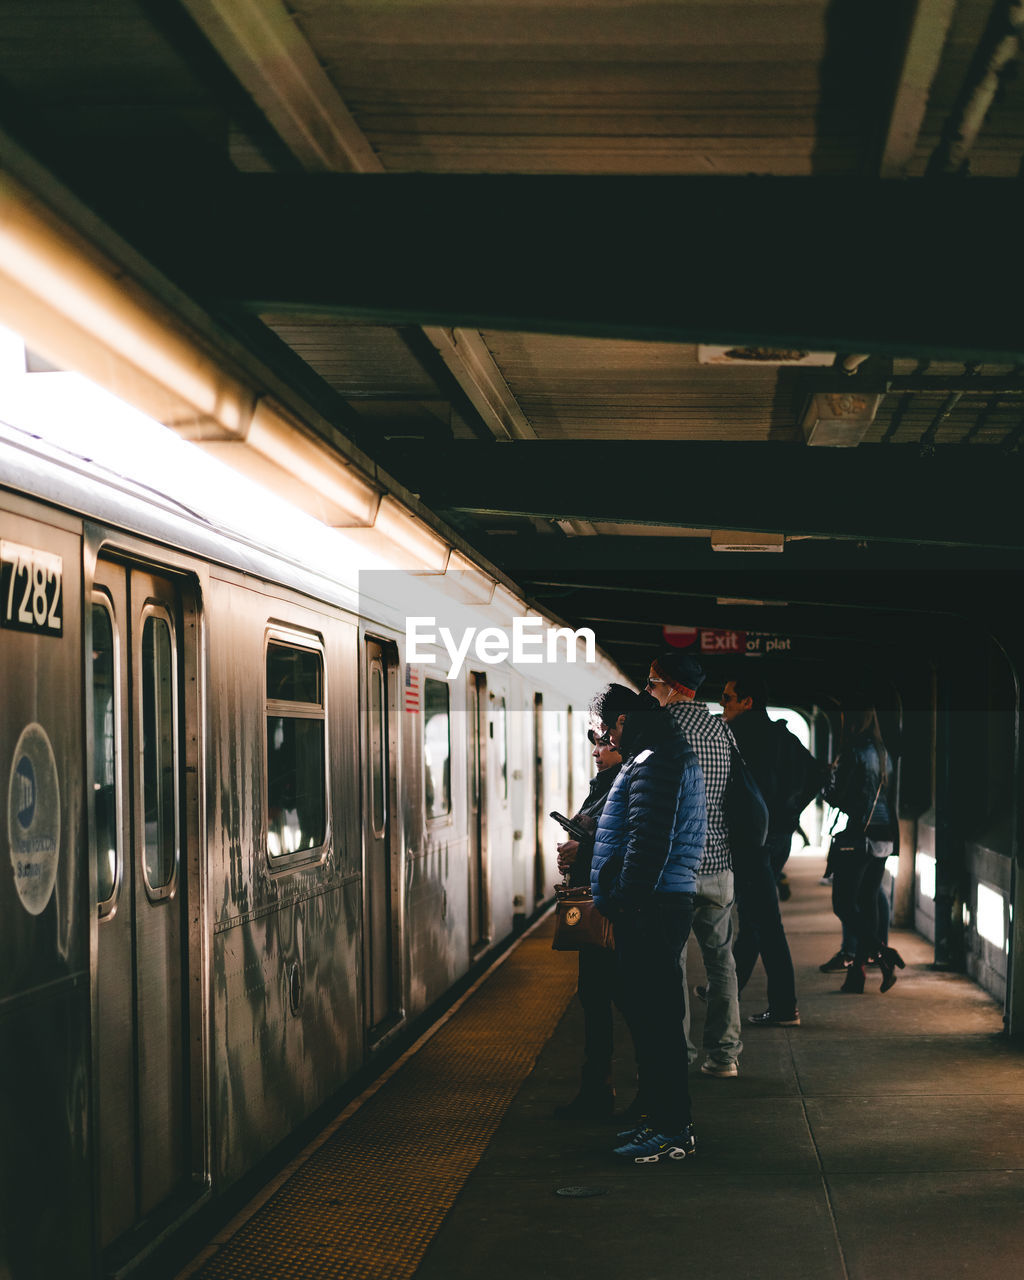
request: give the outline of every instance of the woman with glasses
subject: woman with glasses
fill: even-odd
[[[616,957],[614,951],[592,947],[579,950],[578,995],[584,1011],[584,1059],[580,1090],[572,1101],[556,1109],[556,1116],[566,1121],[579,1122],[610,1117],[614,1111],[615,1090],[612,1083],[613,1027],[613,1004],[619,1004],[616,980]],[[590,784],[590,793],[575,818],[591,831],[584,841],[566,840],[558,845],[558,870],[568,877],[569,887],[589,886],[596,827],[612,784],[620,769],[622,758],[607,732],[591,729],[588,733],[597,772]],[[615,700],[621,711],[629,711],[637,702],[639,697],[623,686],[610,686],[616,691]]]

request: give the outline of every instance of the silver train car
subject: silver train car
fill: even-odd
[[[0,767],[7,784],[0,903],[0,1279],[129,1273],[326,1107],[544,905],[557,878],[550,809],[572,812],[590,777],[584,708],[594,688],[617,673],[606,661],[533,667],[471,659],[449,680],[446,652],[433,662],[406,662],[405,613],[449,612],[478,627],[495,625],[495,605],[476,602],[457,576],[411,577],[356,549],[326,569],[204,519],[173,500],[5,425],[0,428],[0,691]]]

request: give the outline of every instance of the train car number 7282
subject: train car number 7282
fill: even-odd
[[[0,544],[0,563],[2,570],[0,581],[0,626],[50,636],[63,636],[63,622],[62,557],[3,540]]]

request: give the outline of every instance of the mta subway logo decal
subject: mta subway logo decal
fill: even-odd
[[[7,826],[15,888],[24,907],[32,916],[41,914],[53,894],[59,855],[61,815],[59,782],[55,760],[49,738],[41,725],[32,722],[24,728],[15,747],[9,780]]]

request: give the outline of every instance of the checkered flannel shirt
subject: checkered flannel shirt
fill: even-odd
[[[732,732],[721,717],[710,715],[706,704],[691,699],[670,704],[667,709],[695,752],[704,774],[707,808],[707,838],[702,859],[697,871],[697,875],[714,875],[732,868],[726,823],[722,806],[722,801],[730,769],[730,745],[734,743]]]

